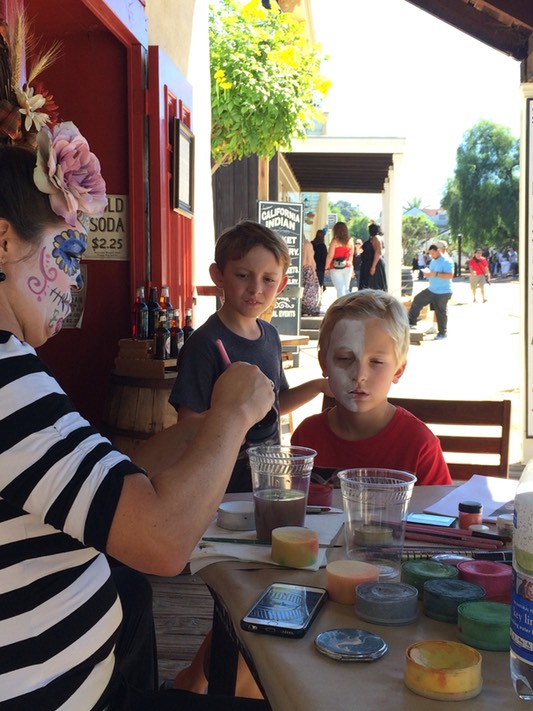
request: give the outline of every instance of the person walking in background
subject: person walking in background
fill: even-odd
[[[327,228],[317,230],[315,237],[311,242],[314,252],[314,258],[316,266],[316,271],[320,287],[324,290],[324,280],[326,264],[326,260],[328,251],[327,245],[325,243],[325,237],[327,233]]]
[[[382,243],[380,226],[373,222],[368,226],[369,238],[364,243],[362,247],[362,256],[359,286],[360,289],[370,288],[387,291],[387,282],[384,262],[382,256]]]
[[[363,243],[361,239],[356,239],[354,245],[354,255],[353,260],[354,276],[351,285],[350,292],[354,285],[358,290],[360,287],[360,274],[361,270],[362,258]]]
[[[418,276],[418,281],[424,281],[425,279],[423,272],[427,265],[426,262],[426,256],[423,250],[422,250],[417,253]]]
[[[332,229],[333,235],[328,251],[326,262],[326,271],[329,271],[332,282],[339,297],[349,292],[350,281],[352,276],[353,270],[354,240],[350,235],[346,223],[342,222],[337,222]]]
[[[318,316],[320,312],[321,291],[319,282],[316,271],[316,266],[313,247],[310,241],[304,237],[303,244],[303,255],[302,274],[303,294],[301,302],[301,310],[303,316]]]
[[[416,328],[418,319],[421,309],[429,304],[435,312],[437,320],[438,330],[436,341],[447,337],[447,306],[452,293],[453,263],[446,250],[446,242],[441,242],[444,246],[440,248],[433,244],[428,249],[431,259],[429,267],[424,270],[424,274],[429,280],[429,286],[414,297],[408,316],[411,328]]]
[[[484,287],[485,283],[490,283],[490,273],[487,260],[482,254],[482,250],[478,248],[468,263],[470,278],[470,286],[472,291],[474,304],[477,301],[476,292],[479,287],[483,304],[488,300],[485,297]]]

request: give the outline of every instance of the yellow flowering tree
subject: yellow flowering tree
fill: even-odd
[[[253,0],[243,3],[236,0],[219,0],[216,6],[210,6],[209,36],[210,46],[213,172],[219,167],[250,155],[256,155],[261,158],[271,158],[278,150],[289,148],[292,138],[305,138],[307,127],[322,116],[319,107],[331,84],[320,72],[323,56],[319,45],[312,46],[307,37],[305,25],[290,14],[264,8],[259,0]]]

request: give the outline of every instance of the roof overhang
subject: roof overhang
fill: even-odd
[[[302,192],[381,193],[390,171],[394,164],[394,156],[403,154],[405,149],[405,138],[343,138],[324,136],[310,136],[303,140],[293,142],[291,151],[283,154],[295,176]]]
[[[533,0],[406,0],[410,3],[490,46],[503,52],[521,61],[526,59],[528,55],[528,43],[533,30]]]

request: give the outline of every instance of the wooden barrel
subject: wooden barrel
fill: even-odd
[[[176,374],[167,374],[166,378],[136,378],[112,374],[109,394],[105,409],[103,431],[117,449],[131,457],[141,443],[158,432],[176,423],[177,414],[174,408],[167,402],[176,378]]]
[[[413,292],[413,273],[411,267],[402,267],[401,295],[402,296],[412,296]]]

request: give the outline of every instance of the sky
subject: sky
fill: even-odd
[[[315,37],[330,59],[322,65],[322,72],[334,83],[322,107],[328,112],[327,135],[342,137],[401,137],[406,139],[403,169],[402,205],[421,197],[421,207],[438,207],[447,179],[453,177],[456,152],[466,132],[483,118],[505,126],[518,138],[520,130],[520,66],[519,62],[459,31],[403,0],[311,0]],[[360,207],[367,216],[379,216],[381,196],[356,194],[330,194],[330,200],[345,199]]]

